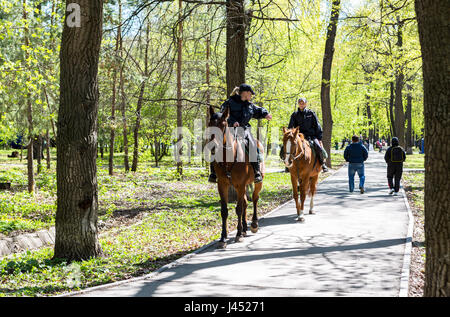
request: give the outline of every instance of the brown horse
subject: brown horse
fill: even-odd
[[[293,196],[296,204],[297,214],[297,220],[302,222],[306,220],[303,218],[304,202],[308,192],[311,198],[310,203],[310,208],[309,213],[314,215],[314,197],[319,176],[321,172],[321,167],[318,161],[317,155],[313,154],[309,143],[297,127],[294,129],[289,129],[283,128],[283,143],[285,151],[285,157],[284,162],[290,173],[293,190]],[[298,187],[300,190],[300,194],[301,202],[298,201]]]
[[[214,113],[213,107],[210,107],[210,120],[207,127],[216,127],[221,130],[222,138],[216,138],[213,136],[211,140],[215,142],[217,147],[223,149],[223,155],[222,162],[214,162],[214,168],[216,173],[221,206],[222,228],[221,238],[218,244],[218,248],[225,248],[227,236],[228,200],[228,191],[230,186],[233,185],[237,193],[237,199],[236,212],[238,219],[237,233],[235,241],[240,243],[246,235],[247,228],[246,211],[248,204],[246,193],[246,186],[254,182],[254,173],[248,157],[243,150],[239,140],[233,136],[228,126],[227,120],[229,116],[229,107],[227,107],[223,113]],[[260,191],[262,190],[262,182],[254,185],[252,197],[253,207],[253,214],[251,226],[251,232],[255,234],[258,230],[257,205]],[[264,177],[264,166],[261,167],[262,176]],[[260,150],[262,150],[260,143],[259,145]]]

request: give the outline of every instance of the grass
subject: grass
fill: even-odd
[[[424,155],[422,154],[413,154],[411,155],[407,155],[406,160],[404,163],[404,168],[411,169],[424,169]]]

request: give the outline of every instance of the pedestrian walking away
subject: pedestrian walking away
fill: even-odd
[[[399,192],[400,186],[400,181],[402,176],[403,170],[403,163],[406,159],[406,153],[404,149],[399,145],[399,141],[397,137],[394,137],[391,142],[392,146],[388,148],[385,154],[384,158],[387,164],[387,175],[389,190],[390,195],[394,194],[395,196]]]
[[[349,191],[352,192],[354,191],[354,179],[355,173],[359,173],[358,174],[360,180],[359,185],[360,192],[362,195],[365,191],[364,185],[365,181],[364,167],[364,163],[368,157],[368,152],[366,148],[361,144],[358,136],[354,135],[352,138],[352,144],[347,146],[344,152],[344,158],[348,163]]]

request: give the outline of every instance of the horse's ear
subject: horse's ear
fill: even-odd
[[[283,134],[286,134],[287,130],[286,127],[283,127]]]
[[[215,113],[213,108],[210,104],[209,109],[209,111],[210,119],[214,114]]]
[[[299,132],[299,127],[296,127],[293,131],[294,137],[298,137],[297,136]]]
[[[230,108],[228,105],[223,112],[222,115],[222,117],[221,117],[223,121],[227,120],[229,116]]]

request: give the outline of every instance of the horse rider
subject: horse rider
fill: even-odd
[[[324,172],[328,172],[328,169],[325,163],[323,152],[322,137],[323,131],[316,114],[312,110],[307,107],[308,103],[306,98],[298,98],[298,110],[294,112],[291,116],[289,124],[288,129],[299,127],[299,132],[303,134],[305,137],[313,142],[314,148],[320,163]]]
[[[249,149],[257,149],[257,143],[251,133],[251,127],[249,122],[252,118],[257,119],[262,119],[264,118],[270,121],[273,118],[265,108],[257,106],[250,101],[255,94],[251,86],[247,84],[243,84],[234,89],[231,95],[221,106],[221,112],[223,113],[228,106],[229,108],[230,114],[228,118],[228,126],[236,128],[241,126],[244,130],[244,138],[247,142]],[[262,182],[262,178],[260,170],[260,158],[257,154],[257,162],[250,162],[254,171],[254,183],[258,183]],[[213,162],[210,163],[210,175],[208,181],[212,183],[216,183],[217,179],[214,168]]]

